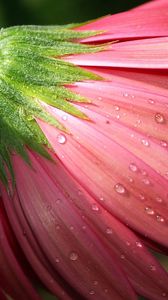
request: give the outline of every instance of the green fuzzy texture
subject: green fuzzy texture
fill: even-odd
[[[27,163],[31,164],[26,148],[32,149],[45,157],[50,158],[47,150],[50,146],[34,118],[38,118],[66,132],[66,128],[56,119],[46,112],[45,108],[41,105],[41,101],[60,109],[82,119],[88,119],[86,115],[73,106],[73,102],[88,102],[89,100],[66,89],[63,85],[85,80],[99,80],[99,77],[93,74],[62,60],[62,56],[67,55],[83,53],[92,53],[103,50],[105,46],[95,46],[83,45],[78,42],[79,39],[95,35],[101,33],[96,31],[83,32],[73,31],[74,24],[63,26],[17,26],[0,30],[0,36],[0,180],[8,187],[9,176],[14,185],[14,174],[11,159],[11,154],[18,153]]]

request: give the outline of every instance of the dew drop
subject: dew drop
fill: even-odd
[[[55,259],[56,263],[59,263],[61,261],[59,260],[61,259],[57,258]]]
[[[107,294],[108,293],[108,289],[107,288],[103,291]]]
[[[168,143],[165,141],[161,141],[160,144],[162,147],[166,148],[168,145]]]
[[[101,196],[100,199],[102,201],[104,201],[104,197]]]
[[[141,141],[144,146],[149,147],[150,145],[149,141],[145,139],[142,139]]]
[[[154,265],[150,265],[149,267],[151,271],[156,271],[156,266]]]
[[[65,144],[67,140],[66,136],[63,134],[58,134],[57,139],[58,143],[63,144]]]
[[[125,259],[125,256],[123,254],[119,257],[121,257],[121,259]]]
[[[165,220],[162,216],[158,215],[156,217],[157,221],[163,223]]]
[[[114,186],[115,191],[119,194],[125,194],[126,193],[126,189],[125,188],[122,184],[118,183]]]
[[[112,234],[113,232],[112,228],[108,227],[106,229],[106,233],[108,234]]]
[[[69,258],[71,259],[69,260],[76,261],[78,258],[78,254],[75,252],[71,252]]]
[[[155,214],[154,210],[150,207],[145,207],[145,210],[148,215],[154,215]]]
[[[168,296],[167,295],[167,293],[163,292],[162,295],[164,297]]]
[[[120,107],[118,106],[114,106],[114,109],[117,111],[121,110],[120,109]]]
[[[56,224],[56,230],[59,230],[60,229],[60,225]]]
[[[150,185],[151,182],[150,181],[148,178],[144,178],[143,180],[142,178],[142,182],[146,185]]]
[[[147,176],[147,172],[144,170],[141,171],[142,176]]]
[[[148,103],[153,104],[156,102],[152,99],[148,99]]]
[[[141,242],[137,241],[136,244],[137,247],[142,248],[143,246]]]
[[[123,95],[124,97],[128,97],[128,93],[124,93]]]
[[[142,202],[143,201],[145,200],[145,196],[143,194],[139,194],[139,198]]]
[[[129,246],[132,244],[128,241],[126,241],[126,245]]]
[[[93,211],[99,211],[99,206],[98,208],[97,204],[93,203],[95,204],[91,204],[93,205],[91,206]]]
[[[93,285],[96,285],[94,286],[98,285],[98,281],[96,279],[94,282],[93,280]]]
[[[86,230],[86,225],[83,225],[82,228],[82,230]]]
[[[161,113],[156,113],[155,115],[155,119],[156,123],[163,124],[165,122],[165,118],[164,117]]]
[[[160,197],[156,197],[156,201],[159,203],[162,203],[163,201],[164,200]]]
[[[91,295],[95,295],[95,291],[94,290],[90,290],[89,293]]]
[[[63,115],[62,118],[62,120],[66,121],[68,118],[68,116],[67,115]]]
[[[74,226],[71,225],[69,228],[71,229],[69,230],[74,230]]]
[[[129,168],[132,172],[137,172],[138,170],[138,166],[137,168],[136,164],[132,163],[130,163]]]
[[[102,97],[98,96],[100,97],[96,98],[100,101],[102,100]]]

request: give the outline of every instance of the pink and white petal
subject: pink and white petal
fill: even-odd
[[[156,9],[158,9],[159,10],[163,8],[166,9],[168,8],[168,4],[167,0],[150,0],[150,1],[146,3],[134,8],[133,10],[148,9],[146,10],[153,9],[151,10]]]
[[[45,171],[55,183],[61,187],[69,196],[69,200],[82,214],[85,224],[82,228],[86,235],[89,229],[92,228],[96,234],[101,240],[109,251],[115,253],[120,260],[125,271],[131,282],[138,293],[154,300],[164,299],[162,298],[168,294],[168,275],[162,268],[158,262],[148,251],[139,237],[132,232],[128,227],[124,225],[103,208],[102,204],[104,200],[102,197],[99,203],[94,199],[80,186],[80,191],[79,188],[79,184],[71,179],[73,175],[64,168],[61,161],[52,155],[53,159],[57,161],[54,166],[49,162],[42,158],[38,158],[41,164]],[[96,285],[100,283],[96,280]],[[75,230],[74,226],[73,230]]]
[[[82,228],[85,224],[82,217],[72,204],[66,192],[58,184],[54,183],[44,170],[40,165],[37,158],[30,154],[33,166],[35,171],[31,170],[20,158],[14,156],[14,167],[16,171],[16,180],[19,193],[25,213],[39,244],[48,257],[53,266],[60,276],[64,278],[80,295],[91,299],[94,293],[98,299],[137,299],[125,276],[120,269],[120,265],[113,253],[109,253],[91,229],[88,229],[87,236]],[[99,281],[99,285],[94,287],[94,280]]]
[[[150,69],[161,69],[163,70],[168,69],[168,37],[163,38],[145,39],[112,44],[111,46],[108,46],[107,50],[92,54],[83,54],[70,56],[66,56],[63,58],[64,60],[80,66],[86,66],[109,67],[125,68]]]
[[[92,21],[78,28],[74,29],[78,31],[89,30],[95,30],[106,31],[101,34],[81,40],[81,42],[88,43],[88,42],[93,43],[117,40],[135,39],[139,38],[140,39],[145,38],[167,36],[168,34],[168,19],[167,14],[168,6],[168,2],[160,3],[163,1],[159,1],[156,3],[151,3],[145,6],[138,7],[134,9],[129,11],[103,17]]]
[[[30,300],[39,300],[41,299],[33,287],[31,283],[25,274],[24,270],[23,270],[21,265],[19,262],[19,257],[17,258],[14,253],[12,249],[9,241],[7,236],[12,234],[12,233],[7,222],[7,220],[5,217],[3,209],[1,204],[0,209],[0,246],[1,244],[0,251],[0,266],[1,264],[0,272],[0,280],[1,288],[9,295],[15,300],[21,299]]]
[[[114,140],[100,131],[98,126],[91,122],[85,122],[69,115],[67,115],[66,121],[62,121],[64,113],[56,109],[47,109],[57,118],[61,120],[70,131],[71,135],[62,134],[56,129],[42,121],[38,121],[42,129],[55,151],[59,158],[64,164],[73,174],[80,184],[99,202],[101,197],[107,200],[103,203],[105,208],[124,222],[144,235],[148,235],[153,239],[166,246],[167,246],[167,209],[165,211],[165,206],[167,207],[167,180],[161,176],[147,164],[137,157],[126,148],[120,145]],[[129,165],[134,163],[141,172],[131,172]],[[162,203],[158,201],[156,199],[162,199]],[[144,178],[145,171],[148,176]]]

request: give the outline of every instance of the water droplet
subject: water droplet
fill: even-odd
[[[150,265],[149,267],[151,271],[156,271],[156,266],[154,265]]]
[[[60,225],[58,224],[56,224],[55,228],[56,226],[56,230],[59,230],[60,229]]]
[[[152,99],[148,99],[148,103],[153,104],[156,102]]]
[[[134,178],[128,177],[129,182],[132,183],[133,183],[134,180],[132,179]]]
[[[165,220],[162,216],[158,215],[157,214],[156,218],[158,222],[162,222],[162,224]]]
[[[168,296],[167,295],[167,293],[163,292],[162,295],[164,297]]]
[[[83,225],[82,228],[84,230],[86,230],[86,225]]]
[[[168,145],[168,143],[165,141],[161,141],[160,144],[162,147],[166,148]]]
[[[95,291],[94,290],[90,290],[89,293],[91,295],[95,295]]]
[[[74,226],[70,226],[70,228],[69,226],[70,230],[74,230]]]
[[[162,203],[163,201],[164,200],[160,197],[156,197],[156,201],[159,203]]]
[[[126,245],[129,246],[132,244],[128,241],[126,241]]]
[[[121,110],[120,109],[120,107],[118,106],[114,106],[114,109],[117,111]]]
[[[123,95],[124,97],[128,97],[128,93],[124,93]]]
[[[120,194],[125,194],[126,193],[126,189],[125,188],[122,184],[118,183],[114,186],[115,191]]]
[[[120,259],[125,259],[125,255],[122,254],[120,257],[122,258]]]
[[[147,172],[144,170],[141,171],[142,176],[147,176]]]
[[[108,289],[106,289],[108,288],[104,289],[104,291],[107,295],[108,292]]]
[[[102,201],[104,201],[104,197],[101,196],[100,199]]]
[[[61,259],[57,258],[55,259],[56,263],[59,263],[61,261],[59,260]]]
[[[102,97],[98,96],[100,97],[96,98],[100,101],[102,100]]]
[[[63,144],[65,144],[67,140],[66,136],[63,134],[58,134],[57,138],[58,142],[58,143]]]
[[[144,201],[146,199],[144,195],[143,194],[139,194],[139,197],[141,201]]]
[[[132,172],[137,172],[138,170],[138,166],[137,168],[136,164],[132,163],[130,163],[129,168]]]
[[[160,113],[156,113],[155,116],[155,121],[160,124],[162,124],[166,121],[165,120],[164,116]]]
[[[98,281],[96,279],[94,282],[93,280],[93,285],[96,285],[94,286],[98,285]]]
[[[91,204],[93,205],[91,206],[93,211],[99,211],[99,206],[98,208],[97,204],[93,203],[95,204]]]
[[[145,210],[148,215],[154,215],[155,214],[154,210],[150,207],[145,207]]]
[[[112,228],[108,227],[107,229],[106,227],[106,233],[108,234],[112,234],[113,232]]]
[[[68,116],[67,115],[63,115],[62,118],[65,122],[68,118]]]
[[[144,146],[149,147],[150,145],[149,141],[145,139],[142,139],[141,141]]]
[[[78,254],[75,252],[71,252],[69,258],[71,259],[69,260],[76,261],[78,258]]]
[[[150,185],[151,182],[150,181],[148,178],[144,178],[143,180],[142,178],[142,182],[146,185]]]
[[[142,248],[143,246],[141,242],[137,241],[136,244],[137,247]]]

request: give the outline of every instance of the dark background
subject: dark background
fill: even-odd
[[[0,0],[0,26],[3,27],[22,24],[62,24],[67,23],[84,21],[96,18],[107,14],[114,13],[125,10],[143,3],[147,2],[147,0]]]

